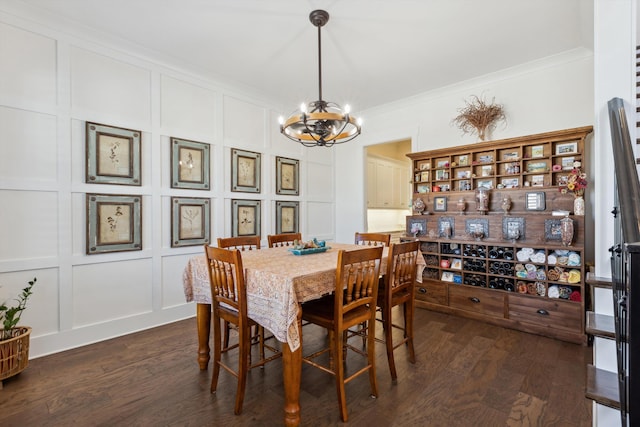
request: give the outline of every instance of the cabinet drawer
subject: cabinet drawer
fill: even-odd
[[[416,283],[415,288],[415,297],[417,300],[443,305],[447,305],[447,291],[446,284],[439,282],[431,282],[426,280],[422,283]]]
[[[530,323],[549,328],[576,330],[581,330],[581,304],[557,299],[547,299],[514,295],[508,295],[509,313],[509,318],[513,320]]]
[[[498,291],[494,291],[459,285],[453,285],[449,287],[449,306],[455,308],[495,317],[504,318],[504,294]]]

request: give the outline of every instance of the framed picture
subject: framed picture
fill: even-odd
[[[560,219],[545,219],[545,239],[548,241],[561,241],[561,223]]]
[[[477,183],[477,188],[482,187],[484,187],[488,189],[492,189],[493,187],[493,181],[491,180],[478,180]]]
[[[561,160],[561,166],[562,170],[569,170],[573,169],[573,164],[575,160],[575,157],[571,156],[567,157],[562,157]]]
[[[454,218],[450,217],[440,217],[438,220],[438,237],[442,237],[449,238],[455,235],[455,231],[454,226],[455,226],[455,222]]]
[[[439,168],[448,168],[449,166],[449,161],[447,160],[438,160],[436,164],[436,167]]]
[[[171,137],[171,188],[177,188],[206,190],[210,190],[210,148],[209,144],[181,139]]]
[[[452,272],[448,271],[443,271],[442,273],[441,280],[444,281],[449,282],[453,282],[454,280],[454,276]]]
[[[417,188],[417,192],[420,193],[426,193],[430,191],[429,185],[418,185]]]
[[[525,219],[522,217],[504,217],[502,226],[503,230],[503,239],[516,241],[514,240],[525,239]]]
[[[276,201],[276,234],[293,233],[299,232],[299,202],[287,201]]]
[[[531,211],[544,211],[546,208],[546,193],[542,191],[538,192],[527,192],[525,197],[525,201],[526,205],[525,206],[526,210]]]
[[[261,161],[261,154],[256,152],[247,151],[231,148],[231,168],[232,178],[231,191],[237,192],[260,193]]]
[[[421,236],[426,235],[427,229],[427,220],[422,218],[418,218],[407,216],[406,219],[406,233],[415,236]]]
[[[285,158],[283,157],[276,157],[276,194],[287,195],[299,195],[299,160]]]
[[[465,223],[465,232],[470,235],[474,237],[479,236],[483,238],[489,238],[489,223],[488,219],[467,219]]]
[[[536,146],[532,146],[531,149],[531,157],[535,158],[538,157],[544,157],[544,146],[542,145],[538,145]]]
[[[430,168],[430,162],[424,162],[419,164],[419,169],[422,170],[429,170]]]
[[[493,166],[491,165],[485,165],[481,167],[481,176],[484,177],[488,177],[493,175]]]
[[[435,198],[434,196],[434,211],[437,212],[446,212],[447,210],[447,197],[440,196],[436,196]]]
[[[568,154],[577,153],[578,147],[577,142],[575,141],[573,142],[563,143],[555,145],[555,154],[557,155]]]
[[[87,226],[86,239],[86,255],[114,252],[142,250],[141,227],[142,196],[124,195],[86,194],[86,222]]]
[[[427,171],[422,171],[420,175],[420,181],[422,182],[429,181],[429,172]]]
[[[465,166],[469,165],[469,156],[467,155],[460,155],[459,158],[459,165],[461,166]]]
[[[86,122],[86,183],[111,184],[141,186],[141,131],[114,127],[96,123]]]
[[[206,198],[172,197],[171,200],[172,211],[171,234],[171,247],[191,246],[208,244],[210,241],[210,199]]]
[[[471,171],[469,170],[463,170],[461,171],[457,171],[457,175],[456,173],[458,179],[464,179],[471,178]]]
[[[544,175],[532,175],[531,178],[531,184],[533,187],[544,186]]]
[[[462,259],[456,258],[455,258],[451,260],[451,269],[461,270],[462,268]]]
[[[518,188],[519,186],[519,179],[517,178],[502,178],[501,183],[502,184],[504,188]]]
[[[482,163],[488,163],[493,162],[493,155],[491,154],[484,154],[479,156],[479,162]]]
[[[436,172],[435,179],[438,180],[445,180],[449,179],[449,174],[447,170],[441,169],[439,169],[434,172]]]
[[[261,200],[242,200],[232,199],[232,237],[261,235]]]
[[[538,173],[547,171],[547,166],[546,162],[535,162],[533,163],[528,163],[527,166],[527,172],[531,172],[533,173],[538,172]]]
[[[519,159],[519,155],[517,151],[513,152],[507,152],[503,153],[503,159],[501,160],[508,161],[514,161]]]

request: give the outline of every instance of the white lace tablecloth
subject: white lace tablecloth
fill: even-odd
[[[325,252],[299,256],[293,255],[286,247],[261,249],[256,251],[244,251],[242,255],[247,293],[248,313],[249,317],[272,332],[279,341],[288,343],[292,351],[296,351],[300,345],[300,333],[298,329],[297,316],[300,303],[319,298],[335,289],[335,276],[337,261],[337,254],[340,249],[351,250],[363,247],[352,244],[330,243],[331,248]],[[190,258],[183,272],[183,284],[186,301],[207,304],[211,304],[210,286],[204,254]],[[380,272],[386,271],[387,248],[385,248]],[[421,278],[421,268],[417,277]],[[419,255],[418,262],[423,258]]]

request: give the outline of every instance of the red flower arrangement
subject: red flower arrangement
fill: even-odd
[[[573,193],[575,197],[583,197],[587,184],[586,174],[580,170],[581,163],[577,161],[573,163],[573,167],[567,181],[566,185],[561,185],[560,190],[561,194]]]

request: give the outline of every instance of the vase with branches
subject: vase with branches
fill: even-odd
[[[462,130],[463,134],[468,134],[477,133],[479,139],[483,141],[487,137],[487,133],[494,130],[498,122],[506,120],[506,117],[503,105],[495,103],[495,98],[489,103],[482,98],[475,95],[472,95],[470,100],[465,101],[465,106],[458,110],[458,114],[452,121],[458,128]]]
[[[26,308],[27,301],[32,294],[32,289],[38,279],[34,278],[33,280],[28,282],[28,286],[25,287],[15,300],[18,304],[10,307],[7,302],[0,304],[0,342],[12,338],[16,327],[20,319],[23,312]]]

